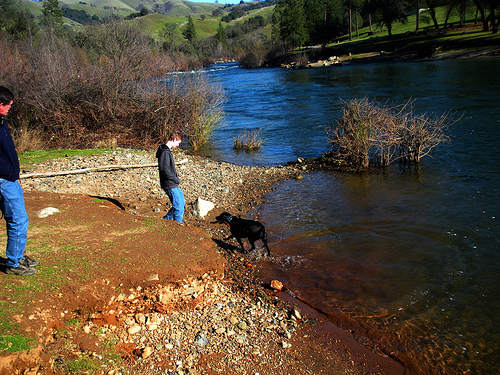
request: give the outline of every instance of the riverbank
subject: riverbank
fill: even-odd
[[[307,55],[309,60],[306,65],[293,63],[283,66],[290,68],[303,68],[340,67],[344,65],[374,63],[407,62],[481,58],[496,58],[500,57],[499,36],[482,30],[482,25],[471,25],[466,27],[450,29],[444,33],[429,32],[398,34],[391,37],[373,35],[369,37],[350,42],[330,45],[321,49],[315,48],[301,50],[297,56]]]
[[[22,179],[30,222],[28,253],[40,261],[37,274],[31,278],[0,277],[14,289],[23,287],[32,293],[1,295],[6,303],[2,308],[16,306],[14,316],[21,330],[37,336],[36,348],[22,354],[4,355],[0,362],[1,374],[24,373],[34,374],[65,373],[73,366],[84,363],[95,364],[95,374],[183,374],[248,373],[279,374],[291,373],[402,374],[407,371],[397,362],[384,355],[374,353],[355,341],[350,333],[340,330],[318,313],[290,297],[267,287],[270,281],[259,279],[258,257],[239,254],[235,242],[223,240],[228,234],[226,228],[210,223],[215,215],[223,211],[244,215],[278,182],[307,172],[307,166],[300,164],[269,168],[241,167],[181,153],[175,154],[188,208],[184,225],[160,220],[168,208],[166,198],[157,185],[157,170],[153,167],[123,169],[48,177],[32,177]],[[32,166],[25,173],[61,172],[112,164],[131,165],[154,163],[154,154],[121,150],[96,156],[64,158]],[[212,201],[216,207],[205,220],[193,216],[191,203],[198,198]],[[45,207],[56,207],[60,211],[43,218],[38,216]]]

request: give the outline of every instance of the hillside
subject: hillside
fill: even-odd
[[[192,17],[198,37],[203,39],[215,34],[222,17],[231,13],[237,5],[217,3],[202,3],[180,0],[152,0],[145,3],[138,0],[58,0],[62,9],[67,8],[78,11],[84,11],[90,17],[96,17],[100,20],[112,17],[126,18],[132,14],[137,13],[144,7],[148,8],[149,15],[136,18],[131,22],[139,23],[141,28],[154,38],[158,38],[167,23],[175,24],[180,28],[185,25],[188,17]],[[244,16],[232,20],[229,24],[241,23],[251,17],[261,16],[269,20],[275,6],[267,6],[262,8],[246,11]],[[42,1],[20,0],[20,4],[38,19],[42,16]],[[80,23],[73,19],[63,18],[65,24],[74,28],[82,27]],[[270,34],[270,27],[266,27],[266,33]],[[219,10],[218,14],[214,17],[214,10]],[[254,2],[245,2],[246,6]],[[224,22],[225,27],[229,23]]]
[[[202,14],[211,15],[214,10],[225,6],[221,4],[211,3],[198,3],[180,0],[152,0],[147,2],[146,5],[142,2],[138,0],[127,0],[123,1],[117,0],[58,0],[62,9],[66,7],[78,10],[83,10],[91,16],[97,16],[101,19],[110,16],[116,16],[123,18],[133,13],[140,11],[141,8],[145,6],[150,13],[156,13],[176,17],[187,17],[194,14]],[[30,11],[37,19],[42,13],[42,8],[43,2],[39,1],[24,0],[20,0],[21,5]],[[73,21],[65,19],[66,23],[73,26],[77,24]]]

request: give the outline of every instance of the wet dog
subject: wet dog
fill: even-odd
[[[251,245],[250,251],[255,250],[255,242],[260,239],[267,250],[268,256],[270,256],[270,250],[268,244],[266,231],[264,225],[257,221],[238,218],[227,212],[224,212],[215,218],[217,223],[221,224],[225,224],[229,227],[231,234],[226,240],[232,237],[236,238],[243,252],[246,253],[245,249],[242,242],[241,238],[247,238]]]

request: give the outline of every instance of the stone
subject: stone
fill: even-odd
[[[302,318],[299,310],[295,308],[294,308],[292,312],[292,318],[295,318],[297,320],[301,320]]]
[[[200,346],[206,346],[208,342],[207,343],[207,338],[205,334],[203,333],[198,333],[195,338],[196,344]]]
[[[128,334],[132,335],[137,333],[141,331],[141,326],[139,324],[135,324],[133,325],[127,329]]]
[[[280,291],[283,289],[283,283],[278,280],[272,280],[270,284],[271,288],[275,290]]]
[[[45,218],[56,213],[60,212],[60,210],[56,208],[52,207],[48,207],[41,210],[36,213],[39,218]]]
[[[200,218],[204,218],[215,206],[212,202],[204,200],[198,197],[194,204],[194,208],[193,215],[196,217]]]
[[[204,286],[202,285],[198,285],[200,286],[194,286],[186,288],[183,292],[183,295],[193,295],[193,294],[202,292],[204,290]]]
[[[146,320],[146,318],[144,314],[143,313],[139,313],[135,315],[135,319],[137,323],[141,324],[145,324]]]
[[[146,346],[142,351],[142,355],[141,353],[142,358],[148,358],[153,352],[153,348],[149,346]]]

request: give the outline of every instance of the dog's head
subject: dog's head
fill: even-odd
[[[233,216],[229,213],[227,212],[223,212],[215,218],[217,220],[213,223],[225,224],[229,224]]]

